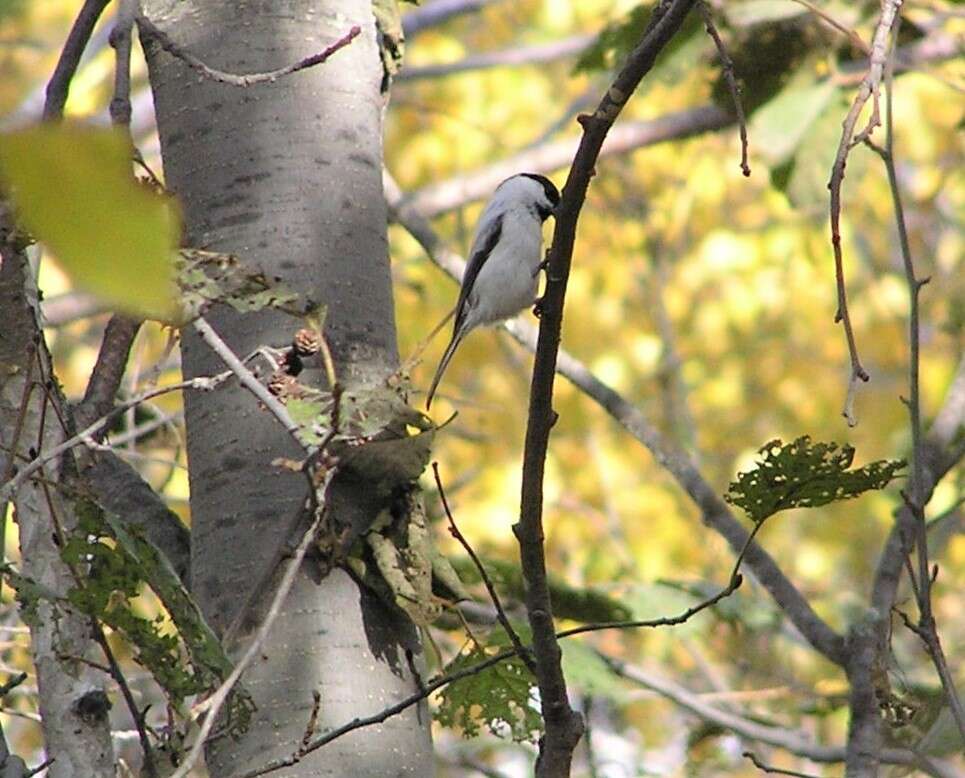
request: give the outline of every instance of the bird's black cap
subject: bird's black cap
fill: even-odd
[[[549,179],[541,174],[531,173],[522,173],[521,175],[531,179],[541,184],[547,197],[553,205],[554,209],[559,204],[560,198],[560,194],[555,184]]]

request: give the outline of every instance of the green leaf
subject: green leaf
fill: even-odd
[[[601,696],[616,702],[626,701],[626,690],[622,682],[595,650],[578,640],[568,639],[560,642],[563,656],[563,669],[568,685],[587,695]]]
[[[808,9],[802,5],[792,0],[745,0],[745,2],[727,3],[723,9],[727,20],[734,27],[745,27],[763,23],[778,21],[796,17],[808,13]]]
[[[576,587],[551,574],[548,579],[555,618],[563,618],[588,623],[626,620],[631,618],[631,611],[627,606],[604,592],[588,587]],[[491,558],[483,558],[483,564],[493,583],[513,597],[521,601],[524,596],[524,583],[518,564]],[[468,583],[480,583],[481,578],[475,566],[467,556],[461,556],[451,560],[461,579]]]
[[[880,460],[851,471],[855,450],[849,444],[841,447],[836,443],[812,443],[809,436],[802,436],[787,445],[778,439],[772,440],[758,451],[762,456],[753,470],[739,474],[724,497],[727,502],[743,509],[756,524],[777,512],[795,507],[816,507],[856,497],[865,492],[884,488],[906,465],[905,460]]]
[[[542,723],[535,699],[535,679],[520,659],[515,657],[447,685],[440,693],[440,704],[435,714],[436,720],[443,725],[459,730],[465,738],[477,737],[483,725],[497,737],[508,737],[517,742],[535,742],[541,733]],[[455,658],[444,670],[447,675],[478,664],[491,656],[485,649],[474,647]]]
[[[754,138],[760,155],[772,166],[779,166],[791,158],[815,121],[821,116],[839,89],[829,80],[818,82],[810,81],[804,84],[793,82],[757,110],[752,116],[748,130],[749,135]]]
[[[179,219],[174,202],[136,183],[131,168],[131,149],[123,134],[117,131],[66,125],[45,125],[0,136],[0,173],[10,190],[24,225],[55,254],[58,260],[79,285],[110,302],[113,306],[140,316],[166,318],[175,312],[172,257],[179,238]]]
[[[205,621],[199,609],[164,556],[140,532],[90,502],[77,501],[78,525],[60,553],[65,562],[87,571],[83,584],[70,590],[67,597],[73,605],[125,635],[134,648],[135,660],[151,672],[157,682],[165,691],[172,706],[178,708],[185,697],[213,688],[231,673],[232,666],[218,639]],[[136,613],[134,602],[144,585],[151,588],[165,607],[177,631],[173,633],[162,615],[150,620]],[[237,687],[229,703],[230,730],[234,732],[245,731],[254,705],[244,688]]]

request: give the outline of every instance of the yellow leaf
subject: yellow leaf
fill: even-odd
[[[131,149],[125,137],[118,131],[62,125],[40,126],[0,136],[0,174],[11,193],[25,227],[46,245],[78,284],[122,310],[145,317],[168,319],[175,311],[172,261],[179,234],[179,217],[173,202],[138,185],[131,172]]]

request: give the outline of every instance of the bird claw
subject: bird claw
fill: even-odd
[[[543,304],[545,296],[541,296],[534,301],[532,312],[536,318],[541,318],[543,311]]]

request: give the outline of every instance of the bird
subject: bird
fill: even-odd
[[[534,302],[538,284],[538,275],[543,261],[542,248],[543,242],[542,225],[549,216],[554,215],[561,196],[555,184],[545,176],[534,173],[520,173],[507,178],[498,185],[478,221],[456,306],[452,337],[439,363],[427,394],[426,407],[428,411],[440,381],[458,346],[470,331],[479,326],[491,324],[513,317]]]

